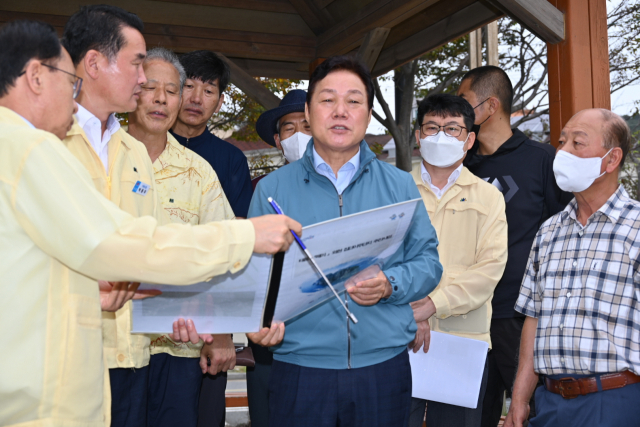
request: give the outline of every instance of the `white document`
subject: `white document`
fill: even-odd
[[[302,240],[338,293],[344,292],[346,280],[368,267],[377,265],[384,269],[384,264],[398,249],[402,245],[420,199],[408,201],[338,218],[309,226],[304,228]],[[312,265],[298,245],[294,244],[285,254],[277,301],[273,318],[279,321],[287,321],[335,296]]]
[[[172,325],[175,320],[182,318],[193,320],[199,333],[232,333],[257,332],[261,328],[272,266],[272,256],[254,254],[245,268],[234,274],[227,274],[214,277],[211,281],[185,286],[141,284],[140,289],[160,289],[163,293],[156,297],[133,301],[133,333],[172,333]]]
[[[412,350],[409,350],[413,385],[412,396],[418,398],[470,408],[476,408],[489,345],[482,341],[459,337],[443,333],[431,332],[431,340],[428,353],[424,353],[422,349],[414,354]]]

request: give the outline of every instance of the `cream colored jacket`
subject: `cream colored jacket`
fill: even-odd
[[[160,227],[154,218],[147,216],[137,219],[122,211],[97,192],[87,171],[53,134],[31,128],[21,117],[4,107],[0,108],[0,300],[4,303],[0,315],[0,324],[4,325],[4,349],[0,365],[0,426],[59,427],[68,426],[101,427],[109,425],[110,396],[103,356],[100,302],[96,280],[135,280],[163,283],[189,284],[243,268],[250,258],[255,241],[255,232],[250,222],[237,220],[212,223],[195,227],[177,224]]]
[[[454,185],[445,192],[439,201],[429,186],[423,183],[419,167],[413,174],[439,241],[438,249],[439,257],[444,269],[440,283],[429,296],[433,301],[437,311],[430,321],[431,330],[484,341],[491,345],[489,332],[492,313],[491,304],[494,290],[503,273],[507,259],[507,227],[504,197],[495,187],[472,174],[468,169],[463,167],[462,171]]]
[[[63,141],[72,154],[78,158],[88,171],[97,190],[126,212],[136,217],[147,215],[153,216],[163,225],[171,222],[159,202],[152,164],[145,146],[121,128],[113,134],[108,144],[108,174],[98,155],[91,145],[84,131],[76,122]],[[131,334],[132,322],[132,303],[128,302],[123,308],[114,313],[107,312],[103,313],[103,335],[107,368],[140,368],[149,364],[150,354],[150,340],[148,336],[140,334]],[[131,190],[138,181],[150,186],[149,192],[145,195],[135,193]]]

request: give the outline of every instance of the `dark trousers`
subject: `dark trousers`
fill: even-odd
[[[535,395],[537,410],[536,416],[530,419],[530,427],[564,427],[569,426],[592,427],[606,427],[635,426],[640,425],[640,382],[622,388],[598,392],[570,399],[565,399],[561,396],[550,392],[543,386],[537,388]],[[551,377],[557,379],[570,376],[578,377],[570,374]]]
[[[488,377],[482,412],[482,427],[497,427],[502,413],[504,392],[507,391],[507,395],[510,396],[517,370],[520,340],[525,318],[520,316],[515,318],[492,319],[490,333],[492,344],[492,348],[488,355]],[[531,417],[535,412],[534,398],[531,402]]]
[[[249,347],[252,349],[255,361],[255,367],[251,368],[247,368],[246,373],[247,389],[250,419],[252,427],[268,427],[269,413],[269,379],[273,357],[272,353],[265,347],[252,343],[249,339]]]
[[[147,423],[147,408],[149,373],[149,365],[140,369],[126,368],[109,369],[111,393],[111,417],[112,415],[111,427],[146,427]]]
[[[415,398],[412,399],[411,413],[409,423],[409,427],[422,427],[425,414],[425,404],[426,406],[426,423],[428,427],[480,427],[482,418],[482,404],[484,397],[487,383],[488,373],[488,361],[486,361],[483,374],[476,408],[467,408],[444,403]]]
[[[199,363],[199,358],[176,357],[171,355],[162,353],[151,356],[149,367],[149,385],[147,415],[147,427],[196,427],[198,420],[198,402],[203,375]]]
[[[199,402],[199,406],[198,427],[225,427],[226,404],[225,395],[227,380],[227,372],[221,372],[214,376],[207,374],[203,376]]]
[[[388,427],[407,426],[411,402],[411,373],[408,353],[404,351],[397,356],[387,361],[367,367],[354,369],[325,369],[309,368],[274,360],[269,385],[269,427]]]

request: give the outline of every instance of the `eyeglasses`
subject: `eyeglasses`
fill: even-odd
[[[73,89],[73,99],[75,100],[81,91],[83,79],[79,77],[74,74],[53,66],[43,63],[40,64],[52,70],[60,71],[73,77],[74,78]],[[27,72],[23,71],[17,76],[21,76]]]
[[[468,129],[462,126],[452,124],[441,126],[432,123],[428,123],[421,126],[421,131],[424,135],[428,136],[432,136],[437,135],[441,128],[447,135],[453,137],[457,137],[461,135],[463,129]]]

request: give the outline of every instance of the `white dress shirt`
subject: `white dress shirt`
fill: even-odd
[[[317,152],[313,146],[313,157],[315,170],[320,174],[327,177],[333,184],[340,196],[350,183],[355,174],[359,168],[360,164],[360,150],[346,163],[338,170],[338,176],[336,176],[331,168]]]
[[[100,120],[94,115],[78,103],[78,111],[76,115],[79,125],[84,131],[90,143],[98,155],[108,174],[108,144],[113,134],[119,130],[120,124],[114,114],[110,115],[107,121],[107,127],[103,135]]]
[[[460,175],[462,170],[463,166],[462,164],[452,172],[448,179],[447,184],[441,189],[440,189],[432,184],[431,176],[430,175],[425,167],[423,162],[421,162],[421,176],[423,181],[425,185],[429,185],[430,189],[432,190],[438,199],[441,199],[444,194],[456,181]]]

